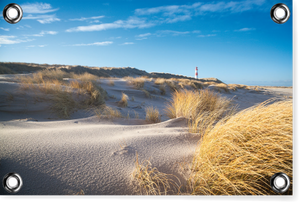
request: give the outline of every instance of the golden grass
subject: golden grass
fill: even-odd
[[[165,84],[173,91],[177,91],[177,90],[186,88],[188,86],[192,87],[194,89],[203,89],[204,87],[203,83],[199,81],[195,81],[190,79],[184,79],[170,78],[172,79],[157,78],[154,83],[157,85],[160,85],[160,89],[161,89],[165,88]],[[165,91],[161,90],[161,94],[165,94],[163,92]]]
[[[144,87],[145,79],[140,77],[134,78],[130,77],[126,77],[126,79],[130,85],[133,85],[136,89],[140,89]]]
[[[43,70],[32,74],[32,75],[19,76],[18,78],[20,79],[21,83],[26,84],[39,84],[53,81],[54,80],[63,82],[63,78],[70,77],[71,74],[68,73],[60,70]]]
[[[229,90],[236,91],[238,86],[239,85],[233,84],[228,84],[227,86]]]
[[[218,83],[214,82],[210,81],[211,82],[203,82],[203,85],[206,87],[210,85],[216,85]]]
[[[147,98],[151,98],[151,95],[147,90],[143,89],[142,90]]]
[[[57,91],[54,95],[53,93],[53,98],[50,99],[51,103],[52,103],[50,108],[58,117],[67,119],[68,117],[69,119],[71,114],[77,106],[77,104],[75,100],[73,98],[71,93],[64,91]]]
[[[109,85],[110,86],[114,86],[115,85],[113,80],[109,80],[108,86]]]
[[[218,83],[220,84],[214,84],[215,87],[214,87],[217,91],[221,93],[221,92],[225,91],[223,92],[229,93],[230,92],[228,86],[227,85],[223,83]]]
[[[166,80],[166,79],[161,78],[157,78],[157,80],[156,78],[154,82],[156,85],[160,85],[165,84]]]
[[[123,107],[127,107],[128,105],[128,96],[124,93],[122,93],[122,95],[121,99],[118,103],[118,106]]]
[[[90,105],[97,106],[102,105],[105,103],[106,93],[101,87],[97,85],[93,82],[89,81],[81,81],[83,82],[75,81],[71,81],[69,85],[71,88],[76,89],[78,90],[79,94],[86,94],[88,95],[88,99],[85,99],[84,102],[85,105]]]
[[[162,83],[159,87],[160,93],[161,95],[165,95],[166,93],[165,85],[163,84]]]
[[[204,87],[202,83],[200,82],[194,82],[192,81],[188,84],[195,89],[203,89]]]
[[[211,130],[207,130],[196,152],[193,162],[193,173],[190,177],[189,182],[191,186],[192,194],[201,195],[255,195],[276,194],[271,189],[269,183],[272,175],[279,172],[285,172],[292,180],[293,174],[292,170],[293,164],[293,112],[292,101],[282,101],[267,105],[268,101],[257,106],[245,110],[233,116],[226,121],[221,121]]]
[[[89,73],[86,72],[82,74],[74,74],[73,73],[72,78],[77,79],[83,81],[95,81],[99,79],[99,77]]]
[[[95,107],[94,112],[100,119],[105,118],[110,119],[121,118],[122,116],[120,112],[120,111],[117,110],[107,106],[104,107],[96,108]]]
[[[188,121],[189,127],[190,132],[197,133],[203,133],[207,127],[209,127],[216,123],[220,119],[230,114],[234,113],[234,109],[232,105],[231,106],[231,101],[226,98],[222,97],[218,94],[213,92],[206,89],[207,90],[195,91],[191,91],[187,90],[177,91],[173,94],[172,99],[170,103],[165,110],[168,117],[171,118],[185,117]]]
[[[167,80],[169,81],[166,81],[167,87],[168,85],[170,89],[174,92],[179,90],[179,86],[175,83],[177,82],[172,80]]]
[[[176,181],[180,182],[178,178],[176,176],[168,174],[163,173],[158,171],[156,167],[152,168],[150,161],[145,160],[141,163],[139,163],[138,155],[136,152],[136,156],[135,169],[133,173],[133,179],[134,177],[136,183],[140,190],[140,194],[143,195],[161,195],[174,194],[178,194],[180,190],[180,188],[177,182]],[[169,178],[174,178],[174,180]]]
[[[148,107],[144,110],[146,111],[146,115],[145,119],[150,122],[153,123],[157,123],[161,122],[161,116],[157,108],[149,107]]]
[[[86,108],[90,106],[97,106],[105,104],[106,92],[102,88],[91,81],[87,81],[85,80],[91,76],[88,74],[79,75],[77,78],[83,81],[72,81],[68,83],[62,79],[71,75],[60,70],[44,70],[33,74],[29,76],[21,76],[20,79],[22,84],[21,87],[23,89],[27,89],[38,90],[44,93],[52,95],[51,104],[51,109],[60,117],[65,118],[69,118],[71,113],[73,112],[75,108]],[[75,101],[73,97],[73,89],[76,89],[78,95],[82,98],[84,98],[81,103]]]

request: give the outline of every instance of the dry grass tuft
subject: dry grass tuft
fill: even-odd
[[[108,86],[109,85],[110,86],[114,86],[115,85],[113,80],[109,80]]]
[[[57,69],[53,70],[43,70],[33,74],[33,80],[36,81],[32,83],[42,83],[44,79],[45,80],[57,80],[62,81],[64,77],[65,78],[70,77],[70,74],[61,70],[56,70]]]
[[[166,83],[173,92],[174,90],[174,92],[179,90],[181,88],[175,83],[177,82],[173,80],[169,80],[167,81],[166,82]]]
[[[200,82],[194,82],[192,81],[188,84],[195,89],[203,89],[204,87],[202,83]]]
[[[140,77],[136,78],[128,77],[126,77],[126,79],[130,85],[133,85],[136,89],[140,89],[144,87],[145,79]]]
[[[88,105],[97,106],[102,105],[105,103],[106,93],[101,87],[97,85],[93,82],[89,81],[81,81],[83,82],[75,81],[71,81],[69,85],[70,87],[78,90],[79,94],[84,94],[88,95],[88,98],[84,100],[83,104]]]
[[[207,127],[210,127],[223,117],[233,113],[234,109],[231,104],[231,100],[229,100],[211,91],[207,90],[195,91],[191,91],[187,90],[177,91],[173,94],[171,102],[167,107],[165,111],[168,117],[171,118],[185,117],[188,120],[190,132],[197,133],[203,133]]]
[[[163,84],[162,83],[159,87],[160,93],[161,95],[165,95],[166,93],[165,85]]]
[[[74,74],[71,76],[75,79],[77,79],[83,81],[95,81],[99,79],[99,77],[89,73],[86,72],[82,74]]]
[[[143,89],[142,90],[147,98],[151,98],[151,95],[147,90]]]
[[[238,86],[237,84],[229,84],[227,85],[229,90],[236,91]]]
[[[155,79],[154,83],[157,85],[162,85],[166,83],[166,79],[162,78],[159,78]]]
[[[223,83],[218,83],[220,84],[216,84],[214,85],[214,89],[215,89],[220,93],[224,91],[224,92],[229,93],[230,92],[228,86],[227,85]]]
[[[71,93],[64,91],[57,91],[54,95],[53,93],[53,98],[50,99],[51,103],[52,103],[50,108],[58,117],[67,119],[68,117],[69,119],[71,114],[77,106],[77,104],[75,100],[73,98]]]
[[[163,173],[158,171],[156,167],[152,168],[150,161],[144,161],[140,164],[138,160],[138,154],[136,153],[135,171],[133,173],[133,177],[140,190],[140,194],[143,195],[157,195],[178,194],[180,190],[179,184],[175,182],[177,181],[180,183],[179,179],[176,176],[168,174]],[[171,177],[176,179],[170,179]]]
[[[60,117],[65,118],[69,118],[71,113],[73,112],[75,108],[86,108],[90,106],[97,106],[105,104],[106,92],[102,88],[91,81],[84,81],[90,76],[87,74],[79,75],[78,78],[82,78],[83,81],[71,81],[69,84],[62,79],[71,75],[60,70],[44,70],[33,74],[29,76],[21,76],[20,78],[22,85],[22,89],[27,89],[38,90],[44,93],[52,95],[51,104],[51,109]],[[85,95],[80,97],[83,98],[80,103],[74,100],[73,93],[74,88],[76,90],[78,95]]]
[[[122,95],[121,99],[118,103],[118,106],[123,107],[127,107],[128,105],[128,96],[126,94],[122,93]]]
[[[220,121],[212,130],[208,130],[203,138],[201,143],[197,149],[193,162],[193,173],[190,177],[189,181],[191,185],[192,194],[201,195],[255,195],[276,194],[270,187],[269,183],[272,175],[279,172],[285,172],[292,180],[293,174],[293,111],[292,101],[282,101],[267,105],[267,102],[245,110],[233,116],[226,121]],[[289,195],[292,191],[292,185],[289,192]]]
[[[146,117],[145,119],[150,122],[153,123],[157,123],[161,122],[161,116],[157,108],[149,107],[148,107],[144,110],[146,110]]]
[[[120,111],[117,110],[107,106],[103,107],[102,107],[94,109],[95,114],[101,119],[104,118],[112,119],[117,118],[121,118],[122,116],[120,112]]]

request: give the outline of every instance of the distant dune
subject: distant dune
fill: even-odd
[[[26,63],[7,62],[0,62],[0,74],[26,73],[30,73],[35,72],[39,70],[50,69],[59,69],[68,72],[73,72],[77,74],[81,74],[87,72],[94,75],[101,77],[116,77],[120,78],[124,77],[129,76],[133,77],[146,76],[150,78],[167,78],[165,79],[174,78],[181,78],[195,80],[195,78],[181,75],[177,75],[168,73],[161,73],[153,72],[149,73],[145,71],[136,68],[128,67],[94,67],[75,65],[62,65],[56,64],[52,65],[46,64]],[[208,82],[223,83],[223,82],[215,78],[202,78],[198,81],[204,82]]]

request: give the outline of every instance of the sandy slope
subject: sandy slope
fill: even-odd
[[[82,189],[86,194],[112,194],[117,195],[122,194],[134,194],[131,175],[134,170],[135,154],[137,151],[140,160],[148,159],[161,171],[178,175],[178,162],[187,161],[191,160],[198,138],[188,133],[184,125],[185,121],[181,119],[176,119],[157,124],[136,126],[130,126],[101,122],[93,118],[88,119],[80,119],[67,121],[49,122],[16,121],[2,122],[0,140],[1,144],[0,153],[1,160],[0,171],[0,175],[3,176],[9,172],[17,172],[23,177],[24,183],[24,187],[18,194],[70,194],[78,192]],[[1,187],[1,194],[5,193]]]
[[[143,120],[145,116],[145,106],[156,106],[162,114],[165,106],[171,96],[170,90],[163,96],[159,94],[158,87],[151,82],[146,82],[145,87],[152,95],[151,99],[146,97],[144,93],[129,86],[123,79],[116,79],[114,87],[107,84],[109,80],[102,80],[100,85],[107,91],[110,98],[106,101],[107,105],[116,108],[125,116],[129,113],[130,119],[121,119],[112,121],[100,120],[92,114],[82,111],[78,111],[73,114],[70,120],[59,120],[50,110],[46,95],[40,95],[32,91],[20,91],[19,84],[13,82],[13,77],[3,75],[0,79],[0,174],[2,178],[7,172],[18,172],[24,180],[24,186],[18,194],[73,194],[82,190],[87,194],[124,195],[137,193],[132,184],[132,179],[131,175],[134,169],[135,157],[137,151],[140,161],[148,160],[162,172],[176,174],[183,182],[184,179],[179,170],[179,162],[191,162],[199,137],[189,134],[185,122],[182,118],[170,120],[163,114],[162,118],[164,122],[157,124],[146,124]],[[221,94],[232,99],[238,105],[240,110],[262,102],[270,98],[276,98],[280,99],[284,96],[292,96],[292,89],[276,89],[256,91],[238,89],[234,92]],[[118,108],[117,103],[120,99],[122,91],[130,97],[134,97],[134,101],[130,99],[128,108]],[[140,120],[134,119],[134,111],[139,114]],[[35,98],[38,96],[44,96],[44,101]],[[0,194],[7,194],[1,186]]]

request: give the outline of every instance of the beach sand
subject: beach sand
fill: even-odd
[[[175,175],[184,183],[187,176],[181,172],[181,163],[191,163],[194,153],[199,141],[200,137],[195,134],[189,134],[185,118],[168,119],[163,110],[171,97],[171,91],[167,90],[166,95],[160,95],[158,86],[147,80],[144,87],[153,97],[147,98],[144,92],[134,88],[123,79],[114,79],[114,86],[109,85],[110,79],[101,79],[101,87],[106,90],[109,96],[106,105],[118,110],[126,117],[112,120],[100,119],[91,112],[80,110],[74,112],[68,120],[59,119],[49,109],[50,104],[47,100],[47,95],[29,90],[20,90],[20,84],[16,83],[16,77],[12,75],[0,75],[0,82],[0,177],[12,171],[20,174],[23,180],[23,188],[16,194],[27,195],[41,194],[46,195],[52,194],[59,195],[75,194],[82,190],[85,194],[98,195],[125,195],[140,194],[133,184],[132,174],[135,168],[136,153],[139,157],[139,161],[150,160],[152,166],[165,173]],[[293,88],[265,88],[259,91],[242,89],[228,93],[220,93],[226,97],[232,99],[234,103],[238,105],[238,110],[242,110],[265,101],[271,98],[279,99],[291,98],[293,94]],[[145,121],[145,110],[146,106],[155,106],[162,115],[162,123],[150,124]],[[129,95],[128,107],[124,108],[118,107],[117,103],[121,98],[122,93]],[[8,194],[1,186],[0,194]],[[139,119],[134,118],[139,113]],[[36,97],[43,97],[42,101]]]

